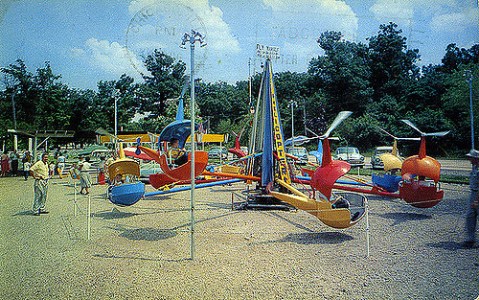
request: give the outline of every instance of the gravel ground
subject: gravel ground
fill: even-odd
[[[87,196],[78,195],[75,216],[74,189],[55,178],[50,185],[47,205],[50,215],[33,216],[30,211],[33,199],[33,181],[18,178],[0,178],[0,299],[476,299],[479,294],[479,249],[462,249],[464,215],[467,198],[467,186],[443,184],[445,199],[435,207],[423,210],[408,206],[399,200],[369,196],[370,256],[366,257],[366,220],[346,230],[336,230],[327,227],[314,217],[302,211],[231,211],[231,200],[240,201],[239,193],[246,187],[242,184],[196,190],[195,258],[191,261],[189,222],[190,191],[145,199],[130,207],[115,207],[105,199],[105,186],[94,186],[91,193],[91,238],[87,240]]]

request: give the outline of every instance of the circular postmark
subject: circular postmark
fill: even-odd
[[[172,57],[177,61],[189,62],[190,54],[189,47],[186,47],[187,50],[179,48],[185,33],[191,35],[193,31],[198,32],[205,37],[207,36],[207,31],[203,21],[190,7],[171,1],[157,1],[153,4],[145,6],[136,12],[132,18],[126,31],[126,53],[131,64],[143,77],[147,71],[144,65],[144,61],[148,55],[153,54],[154,50],[156,49]],[[205,63],[207,55],[207,47],[200,48],[198,43],[197,51],[195,49],[195,63],[194,70],[196,71],[203,67]],[[189,41],[186,46],[190,45]]]

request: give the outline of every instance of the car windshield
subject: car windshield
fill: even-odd
[[[353,147],[346,147],[344,148],[338,148],[337,152],[339,153],[337,154],[359,154],[359,150],[357,148]]]
[[[392,150],[390,149],[377,149],[376,151],[376,155],[380,155],[386,153],[391,153]]]
[[[292,148],[290,148],[286,151],[289,153],[295,156],[302,156],[307,155],[307,150],[303,147],[299,148],[290,149]]]
[[[227,152],[228,151],[224,148],[214,147],[216,148],[212,148],[208,151],[211,153]]]

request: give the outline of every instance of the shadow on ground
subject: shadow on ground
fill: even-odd
[[[312,244],[338,244],[355,239],[351,236],[342,232],[304,232],[302,233],[291,233],[285,236],[282,240],[272,241],[270,242],[294,242],[294,243],[307,245]]]
[[[462,243],[455,242],[451,241],[448,241],[444,242],[431,243],[425,244],[430,247],[438,248],[451,251],[455,251],[464,249],[466,250],[468,250],[463,247]],[[479,248],[479,246],[474,246],[476,247],[472,247],[475,249]]]
[[[240,192],[244,190],[244,188],[241,188],[235,187],[230,184],[231,185],[222,185],[222,186],[221,190],[220,188],[211,189],[210,192],[215,193],[233,192]]]
[[[138,215],[137,213],[125,212],[123,212],[115,208],[113,210],[109,211],[102,212],[98,212],[94,213],[94,216],[97,217],[107,220],[116,219],[120,219],[132,217]]]
[[[15,216],[34,216],[33,212],[31,211],[33,210],[24,210],[26,211],[21,211],[14,214],[12,215]]]
[[[222,203],[208,202],[210,203],[206,203],[206,206],[213,208],[220,209],[227,209],[232,210],[231,208],[231,204],[229,203]]]
[[[386,219],[390,219],[394,220],[394,223],[390,226],[394,226],[405,222],[412,221],[418,221],[430,219],[433,217],[430,215],[421,214],[413,213],[401,212],[399,213],[392,213],[378,214],[378,217],[379,216]]]
[[[119,235],[130,240],[135,240],[156,241],[163,240],[177,236],[177,231],[165,229],[149,228],[124,229],[117,229],[123,232]]]
[[[92,255],[94,257],[108,259],[130,259],[148,261],[158,261],[175,262],[179,262],[191,260],[192,259],[187,258],[173,259],[166,259],[159,257],[144,257],[129,255],[131,256],[124,255],[120,255],[101,253],[96,253]]]

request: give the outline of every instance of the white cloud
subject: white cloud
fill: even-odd
[[[233,36],[231,30],[229,26],[223,19],[223,13],[219,7],[210,6],[206,4],[202,9],[198,10],[198,14],[205,24],[207,31],[208,45],[214,50],[220,50],[228,52],[239,52],[240,48],[238,40]]]
[[[223,19],[223,13],[221,9],[210,5],[208,0],[174,0],[170,1],[150,0],[135,0],[130,2],[129,11],[135,21],[142,27],[149,23],[154,24],[157,28],[162,27],[175,28],[175,33],[180,35],[176,39],[175,47],[182,35],[190,30],[192,25],[200,27],[195,29],[200,29],[204,26],[204,32],[200,32],[206,35],[208,46],[211,50],[220,50],[223,52],[236,53],[240,51],[239,41],[233,35],[229,26]],[[153,37],[145,35],[146,40]],[[156,38],[159,38],[157,33]]]
[[[452,33],[461,31],[465,29],[470,26],[475,26],[476,30],[479,23],[479,9],[471,9],[460,12],[445,14],[434,16],[430,24],[431,28],[436,31],[447,32]]]
[[[442,14],[444,11],[458,8],[460,3],[455,0],[433,0],[435,1],[427,0],[377,0],[375,4],[370,9],[376,20],[384,23],[391,21],[402,26],[408,26],[417,21],[417,17],[415,17],[415,13],[419,12],[423,19],[427,15]]]
[[[285,42],[280,52],[287,53],[293,53],[297,56],[303,58],[310,58],[319,54],[320,48],[319,48],[317,43],[316,42],[312,43],[307,43],[299,44],[287,42]]]
[[[346,39],[354,40],[357,35],[358,27],[358,19],[352,8],[343,1],[329,0],[307,0],[301,1],[279,0],[263,0],[263,3],[273,11],[273,21],[277,25],[273,25],[273,27],[281,28],[285,31],[284,38],[291,39],[308,39],[312,40],[317,39],[320,33],[329,30],[339,31],[344,35]]]
[[[410,3],[414,1],[406,0],[402,1],[392,0],[389,1],[385,0],[378,0],[370,9],[374,16],[377,20],[384,23],[390,21],[394,22],[399,25],[408,25],[413,18],[414,14],[414,6]]]
[[[73,57],[80,58],[85,56],[86,54],[85,50],[80,48],[73,48],[70,50],[70,54],[71,53]]]
[[[142,79],[139,73],[148,74],[148,72],[141,61],[135,56],[135,54],[128,50],[117,42],[110,42],[106,40],[99,40],[95,38],[90,38],[85,43],[87,50],[84,52],[89,56],[89,60],[92,67],[98,68],[105,72],[118,77],[124,74],[126,74],[138,80]],[[73,49],[73,51],[80,52],[77,50]]]

